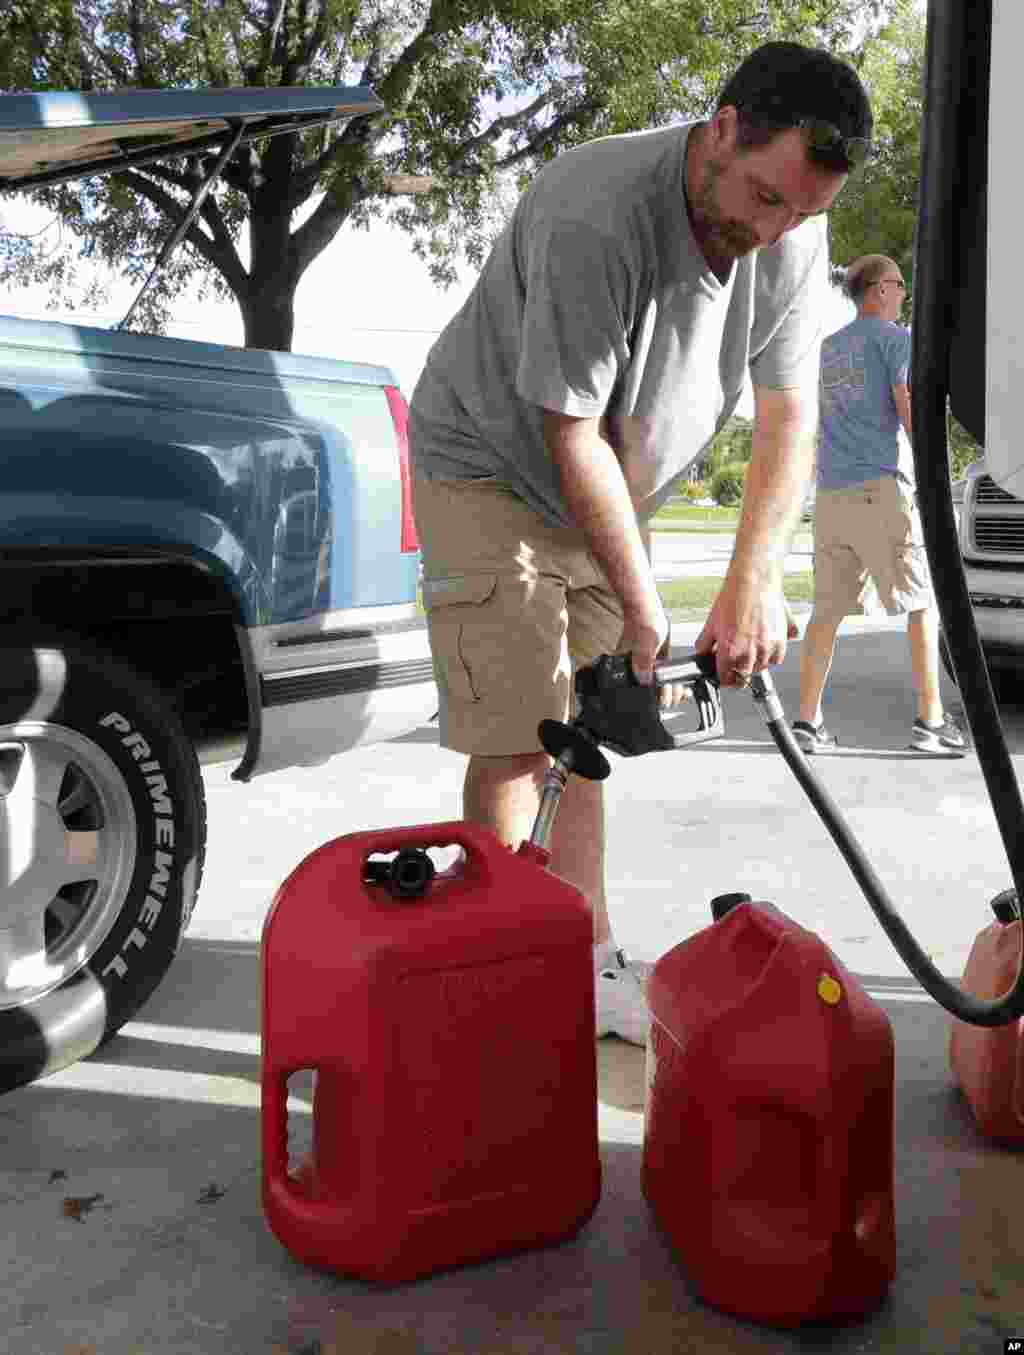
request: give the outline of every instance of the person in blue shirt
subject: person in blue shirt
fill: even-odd
[[[823,341],[821,355],[820,412],[814,533],[815,602],[801,648],[799,719],[792,724],[795,737],[806,753],[831,752],[838,740],[824,725],[821,705],[839,625],[845,616],[864,612],[873,587],[889,615],[907,615],[912,676],[917,709],[911,730],[910,749],[926,753],[963,753],[966,744],[961,730],[944,712],[939,687],[938,620],[913,486],[900,465],[900,431],[912,438],[909,374],[911,333],[899,323],[907,289],[898,264],[884,255],[868,255],[855,260],[847,270],[846,291],[857,307],[856,319]]]

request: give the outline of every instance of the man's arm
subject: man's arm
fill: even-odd
[[[748,469],[742,510],[729,570],[695,647],[701,652],[715,651],[719,678],[723,686],[741,685],[750,674],[782,661],[786,647],[786,622],[781,586],[785,551],[796,524],[803,493],[814,465],[817,424],[817,389],[793,388],[781,390],[755,386],[755,411],[752,458]]]
[[[602,437],[599,418],[580,418],[545,410],[543,420],[545,441],[559,472],[561,488],[574,521],[580,525],[591,551],[623,605],[625,622],[622,646],[632,655],[633,669],[643,683],[651,680],[654,660],[668,633],[668,622],[661,603],[630,493],[614,448]]]
[[[910,389],[906,383],[893,385],[892,391],[900,421],[908,437],[912,441],[912,422]]]

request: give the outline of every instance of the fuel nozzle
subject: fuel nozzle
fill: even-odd
[[[578,719],[571,724],[550,720],[543,720],[537,729],[542,745],[554,760],[545,775],[540,805],[529,841],[530,847],[547,854],[556,814],[570,774],[574,772],[586,779],[600,781],[610,774],[610,764],[592,737],[580,724]]]
[[[574,685],[578,713],[571,723],[544,719],[537,730],[542,745],[554,760],[545,777],[541,803],[528,845],[546,853],[560,799],[571,773],[593,780],[604,780],[612,770],[599,745],[603,745],[626,757],[654,751],[678,748],[720,736],[724,730],[712,655],[692,655],[655,666],[653,684],[643,684],[636,678],[629,655],[603,655],[592,664],[577,670]],[[679,730],[666,723],[666,717],[675,725],[675,717],[660,710],[659,691],[668,684],[689,685],[698,724],[695,730]]]

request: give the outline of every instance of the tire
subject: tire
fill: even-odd
[[[189,919],[201,878],[206,830],[203,786],[194,749],[158,687],[130,667],[76,641],[41,641],[36,648],[0,639],[0,1092],[9,1090],[70,1065],[94,1051],[137,1012],[166,974]]]
[[[1019,704],[1024,698],[1024,686],[1021,681],[1021,674],[1016,668],[993,662],[986,654],[990,681],[997,704],[1004,705]],[[939,640],[939,651],[942,665],[953,684],[958,687],[957,679],[944,635],[940,631]]]

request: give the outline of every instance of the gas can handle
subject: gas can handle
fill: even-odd
[[[475,867],[484,877],[489,876],[488,860],[492,858],[497,847],[508,850],[490,830],[465,820],[457,820],[406,828],[396,828],[355,835],[356,840],[362,838],[360,845],[365,863],[370,856],[412,850],[458,846],[464,850],[468,865]]]
[[[265,1178],[296,1194],[302,1193],[288,1171],[288,1133],[287,1114],[288,1080],[293,1073],[300,1071],[298,1067],[264,1068],[261,1088],[262,1108],[262,1146]]]

